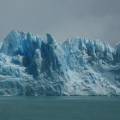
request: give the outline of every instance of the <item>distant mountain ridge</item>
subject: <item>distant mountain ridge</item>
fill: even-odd
[[[101,41],[84,39],[82,38],[76,38],[67,40],[63,42],[58,42],[49,34],[46,35],[46,39],[41,38],[32,34],[33,33],[27,33],[15,31],[11,31],[4,40],[1,44],[0,53],[0,95],[8,95],[12,96],[21,95],[33,96],[48,95],[58,96],[63,95],[120,95],[120,43],[114,48],[107,44]]]

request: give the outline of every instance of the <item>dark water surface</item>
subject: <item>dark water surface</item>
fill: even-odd
[[[120,120],[120,97],[86,97],[76,97],[70,96],[72,97],[0,97],[0,120]]]

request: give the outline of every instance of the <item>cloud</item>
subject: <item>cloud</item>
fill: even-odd
[[[37,34],[43,35],[48,32],[52,33],[55,37],[55,38],[59,40],[64,40],[68,38],[66,37],[85,36],[91,39],[100,39],[104,41],[110,41],[113,45],[117,43],[119,40],[120,36],[119,32],[120,28],[120,9],[119,4],[120,6],[120,1],[118,0],[0,0],[0,35],[2,39],[10,30],[14,29],[21,30],[26,32],[29,31],[34,33]]]

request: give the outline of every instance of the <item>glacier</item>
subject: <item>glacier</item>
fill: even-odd
[[[7,36],[0,44],[0,96],[23,96],[21,95],[29,96],[60,96],[67,95],[65,96],[76,95],[120,95],[120,44],[118,44],[114,47],[111,47],[110,45],[99,40],[91,40],[84,38],[77,37],[75,38],[69,39],[63,42],[55,40],[50,34],[46,34],[46,38],[42,38],[29,32],[27,33],[22,32],[18,31],[11,31]]]

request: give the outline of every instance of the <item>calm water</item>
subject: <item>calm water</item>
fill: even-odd
[[[0,120],[120,120],[120,97],[0,97]]]

